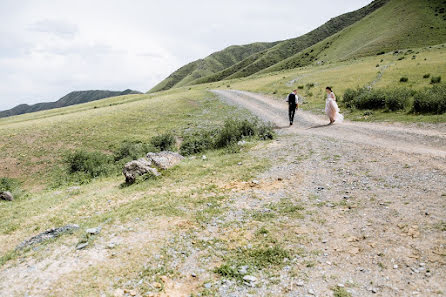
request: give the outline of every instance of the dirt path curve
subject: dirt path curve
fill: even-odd
[[[444,125],[426,128],[420,128],[413,125],[395,125],[380,123],[381,124],[346,121],[341,124],[327,125],[327,119],[322,116],[318,116],[305,111],[299,110],[296,114],[295,125],[289,129],[291,132],[318,135],[336,138],[352,142],[373,146],[378,146],[394,150],[412,153],[427,154],[434,156],[446,158],[446,126]],[[281,102],[265,96],[244,91],[230,90],[215,90],[213,92],[226,102],[233,105],[238,105],[251,111],[263,119],[271,122],[279,128],[289,128],[287,117],[287,107],[285,102]]]

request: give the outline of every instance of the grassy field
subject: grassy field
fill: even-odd
[[[180,135],[187,129],[214,126],[222,122],[233,112],[233,108],[226,106],[221,103],[210,94],[202,91],[187,91],[178,90],[166,92],[160,96],[146,95],[133,95],[121,97],[116,97],[95,102],[71,107],[13,117],[0,120],[0,157],[3,161],[0,169],[5,177],[25,179],[28,184],[41,188],[47,186],[53,177],[65,169],[62,163],[63,157],[68,153],[81,148],[88,151],[95,150],[110,153],[114,150],[124,141],[138,141],[147,142],[154,136],[170,130]]]

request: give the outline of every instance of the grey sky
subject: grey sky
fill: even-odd
[[[121,90],[128,88],[146,91],[182,65],[233,44],[243,44],[259,41],[275,41],[299,36],[313,29],[339,14],[357,9],[368,4],[372,0],[314,0],[310,1],[290,0],[227,0],[223,1],[197,0],[181,1],[125,0],[73,0],[0,0],[0,18],[2,22],[0,29],[0,111],[22,103],[33,103],[56,100],[72,90],[102,89]]]

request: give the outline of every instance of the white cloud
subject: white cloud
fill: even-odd
[[[298,36],[318,26],[332,17],[365,5],[369,0],[332,1],[328,0],[299,1],[291,0],[237,0],[215,1],[201,0],[179,1],[134,0],[56,1],[48,0],[30,1],[1,0],[0,5],[0,18],[2,22],[0,29],[0,110],[12,107],[18,104],[56,100],[72,90],[99,89],[122,90],[128,88],[146,91],[183,64],[202,57],[233,44],[244,44],[257,41],[273,41]]]

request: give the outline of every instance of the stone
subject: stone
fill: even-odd
[[[202,160],[207,160],[207,156],[205,155],[203,155],[202,158]]]
[[[204,287],[207,289],[211,289],[212,288],[212,284],[210,283],[206,283],[205,285],[204,283]]]
[[[238,270],[238,271],[241,275],[245,275],[249,272],[248,271],[249,266],[241,266]]]
[[[315,295],[315,293],[313,289],[309,289],[308,292],[308,294],[313,295]]]
[[[164,152],[156,153],[149,153],[147,154],[147,158],[149,162],[154,164],[157,168],[164,170],[171,168],[180,163],[184,158],[184,157],[177,153],[168,151],[162,151]]]
[[[130,296],[136,296],[137,294],[138,293],[134,290],[130,290],[129,292]]]
[[[69,233],[77,229],[79,229],[79,226],[74,224],[70,224],[65,226],[56,228],[49,229],[25,241],[18,245],[16,249],[22,249],[26,247],[30,246],[58,237],[63,234],[65,233]]]
[[[143,158],[140,158],[140,159],[129,162],[125,165],[123,169],[123,173],[126,179],[126,183],[130,184],[134,183],[137,177],[146,174],[151,174],[155,176],[159,176],[160,174],[156,168],[151,167],[152,164],[153,163]]]
[[[84,242],[86,243],[81,243],[76,246],[76,250],[81,250],[87,247],[89,244],[88,242]]]
[[[304,286],[304,282],[302,280],[298,280],[296,283],[297,286],[302,287]]]
[[[96,227],[94,228],[90,228],[86,230],[86,233],[89,235],[96,235],[100,233],[101,229],[101,227]]]
[[[9,201],[13,201],[14,199],[14,198],[11,192],[7,191],[3,192],[0,192],[0,200]]]
[[[394,269],[398,269],[398,265],[396,263],[393,267]]]
[[[252,184],[256,185],[260,184],[260,181],[254,179],[253,181],[252,179]]]
[[[237,144],[237,145],[242,146],[246,145],[248,143],[244,140],[240,140],[242,141],[238,141]]]
[[[243,278],[243,279],[245,283],[245,284],[249,285],[253,285],[257,280],[258,279],[254,276],[250,275],[245,275]]]

